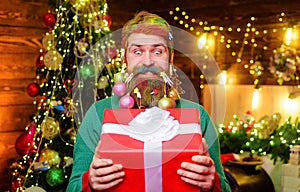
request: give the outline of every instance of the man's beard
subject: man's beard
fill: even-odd
[[[127,83],[128,92],[130,93],[131,97],[133,97],[135,101],[135,108],[146,108],[150,107],[157,106],[159,100],[164,97],[169,86],[166,83],[160,75],[162,71],[162,70],[153,66],[148,67],[142,66],[135,70],[131,76],[133,76]],[[145,73],[151,73],[154,75],[152,76],[144,76]]]

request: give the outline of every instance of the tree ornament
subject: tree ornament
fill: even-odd
[[[50,169],[51,168],[50,165],[46,162],[34,162],[33,165],[33,167],[35,171],[46,171]]]
[[[39,95],[40,91],[40,85],[37,83],[31,83],[27,86],[26,90],[27,94],[31,97],[35,97]]]
[[[83,59],[84,58],[88,56],[88,50],[90,46],[88,40],[87,42],[86,38],[82,38],[82,40],[81,38],[75,46],[74,45],[74,49],[73,51],[76,57]]]
[[[34,149],[34,136],[36,128],[35,125],[31,125],[30,129],[25,133],[21,134],[16,140],[15,145],[16,152],[21,156],[27,155],[33,151]]]
[[[126,84],[123,82],[117,82],[119,83],[115,83],[113,87],[113,91],[115,95],[120,96],[122,96],[126,94],[127,90]]]
[[[58,186],[64,183],[65,182],[65,178],[63,169],[57,167],[53,167],[47,172],[46,177],[46,182],[47,182],[49,186],[54,187]]]
[[[61,159],[58,152],[52,149],[48,148],[44,148],[40,153],[39,160],[39,162],[43,162],[48,164],[51,167],[55,166],[60,164],[61,160]]]
[[[41,124],[41,128],[42,134],[43,137],[50,140],[51,139],[55,137],[55,136],[59,134],[60,129],[59,124],[59,122],[54,119],[56,118],[50,117],[45,117],[45,118]]]
[[[44,25],[50,28],[53,28],[55,26],[56,22],[56,18],[54,14],[50,13],[46,13],[45,15],[44,13],[42,20]]]
[[[180,96],[177,90],[173,87],[172,87],[168,90],[167,97],[175,101],[179,100],[180,98]]]
[[[47,52],[44,57],[44,62],[45,66],[51,70],[55,70],[59,69],[60,65],[63,63],[63,56],[56,50],[51,50]]]
[[[46,33],[42,40],[42,44],[44,48],[48,51],[54,48],[55,47],[54,36],[54,35],[50,33]]]
[[[102,21],[103,21],[105,26],[108,27],[110,27],[112,23],[112,21],[109,15],[103,15],[102,17]]]
[[[98,83],[97,88],[100,89],[104,89],[109,85],[108,80],[106,76],[101,76],[98,81]]]
[[[78,81],[75,79],[66,79],[64,82],[65,87],[70,94],[73,90],[75,88],[78,86]]]
[[[18,192],[23,190],[23,187],[24,179],[25,178],[21,177],[16,179],[12,182],[11,191],[12,192]]]
[[[132,108],[134,105],[134,100],[131,96],[127,95],[125,95],[121,97],[119,101],[119,104],[121,108]]]
[[[85,64],[87,65],[82,65],[79,70],[79,74],[81,75],[83,79],[88,79],[86,78],[94,77],[95,75],[95,66],[91,64]]]
[[[38,56],[36,60],[36,68],[39,70],[43,69],[45,67],[44,60],[44,56],[46,53],[46,51],[42,51],[44,52],[41,52]]]
[[[25,189],[25,192],[46,192],[43,188],[36,186],[35,186]]]
[[[174,108],[176,105],[175,101],[167,97],[163,97],[163,98],[159,100],[158,105],[159,108],[163,109]]]
[[[270,72],[274,75],[275,78],[277,78],[277,84],[282,85],[284,81],[296,80],[296,71],[300,69],[300,52],[295,49],[294,48],[282,45],[271,57],[270,60],[270,64],[269,68]]]
[[[119,72],[120,73],[115,73],[114,76],[114,81],[115,83],[119,82],[123,82],[125,78],[125,73]]]

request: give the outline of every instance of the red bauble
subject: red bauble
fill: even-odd
[[[40,91],[40,87],[39,84],[35,83],[30,83],[27,87],[26,91],[28,95],[32,97],[37,97],[35,96],[39,95]]]
[[[34,149],[34,136],[36,128],[34,125],[32,125],[29,130],[28,132],[22,134],[16,139],[15,146],[16,152],[21,156],[27,155],[27,154],[31,153]]]
[[[11,191],[12,192],[23,191],[21,189],[23,185],[24,181],[24,179],[22,178],[18,178],[16,179],[12,182]]]
[[[37,58],[36,63],[36,68],[39,70],[44,68],[45,67],[44,60],[43,58],[47,51],[42,51],[44,52],[41,52]]]
[[[111,26],[112,22],[112,21],[109,15],[103,15],[102,18],[103,21],[106,22],[106,26],[109,27]]]
[[[50,27],[48,28],[52,28],[54,27],[56,22],[56,18],[54,14],[50,13],[47,13],[43,15],[43,19],[42,19],[45,26]]]

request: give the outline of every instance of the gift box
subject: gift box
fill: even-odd
[[[201,152],[202,137],[201,133],[199,113],[197,109],[171,109],[163,110],[155,107],[148,109],[108,109],[104,111],[101,141],[98,153],[101,158],[105,158],[112,159],[115,164],[122,164],[125,175],[123,182],[108,191],[129,192],[140,192],[144,191],[149,192],[172,191],[190,192],[195,191],[200,192],[199,188],[183,181],[181,179],[177,172],[182,162],[192,162],[191,157]]]

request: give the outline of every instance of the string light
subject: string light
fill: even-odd
[[[180,7],[176,7],[174,11],[169,11],[169,14],[172,15],[173,19],[183,26],[183,28],[190,29],[189,31],[197,36],[201,36],[205,31],[217,32],[215,36],[216,40],[222,45],[223,44],[225,48],[230,50],[239,46],[238,54],[236,51],[231,51],[231,56],[237,64],[243,63],[245,69],[249,70],[250,68],[249,63],[254,63],[255,54],[261,50],[257,51],[254,49],[261,49],[265,51],[269,49],[267,44],[262,41],[258,41],[257,38],[262,34],[267,35],[269,31],[276,33],[285,31],[284,27],[282,28],[264,29],[254,25],[260,19],[251,15],[249,18],[249,22],[246,23],[245,27],[235,26],[237,27],[227,26],[228,27],[221,26],[209,25],[208,21],[206,21],[202,18],[196,18],[192,17],[185,11]],[[247,60],[243,58],[243,53],[246,47],[251,47],[251,57]],[[283,11],[279,15],[278,22],[283,23],[286,15]],[[230,33],[234,32],[240,34],[241,39],[232,39]],[[203,48],[204,43],[198,43],[200,49]],[[233,46],[232,42],[234,42],[234,48]],[[184,23],[183,18],[185,21]],[[184,16],[184,18],[181,17]]]

